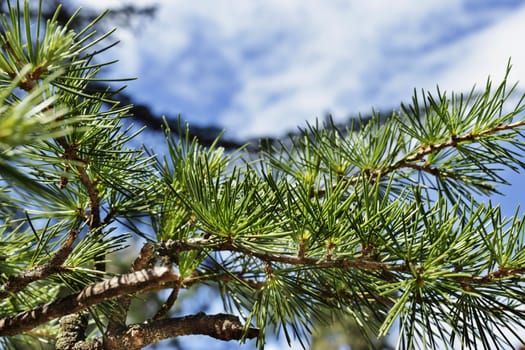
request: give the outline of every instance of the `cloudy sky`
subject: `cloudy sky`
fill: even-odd
[[[295,0],[202,0],[198,1],[156,0],[138,0],[134,4],[159,4],[156,20],[141,20],[138,33],[120,29],[118,34],[123,43],[110,54],[121,59],[117,71],[119,75],[140,77],[138,81],[130,84],[129,91],[141,102],[151,104],[156,112],[174,115],[180,113],[192,123],[203,125],[210,123],[226,128],[227,135],[243,138],[264,135],[277,136],[329,112],[339,121],[360,113],[397,107],[401,101],[409,101],[414,88],[435,89],[436,84],[447,90],[466,91],[476,84],[482,86],[489,75],[497,80],[503,73],[510,56],[514,66],[512,77],[517,80],[525,76],[525,50],[521,44],[525,27],[525,8],[520,0],[399,0],[395,1]],[[108,6],[127,2],[120,0],[99,2],[75,0],[85,6]]]
[[[435,90],[436,85],[448,91],[467,92],[474,85],[483,86],[489,74],[496,82],[503,76],[508,59],[512,58],[513,68],[510,79],[522,82],[521,87],[525,90],[525,2],[518,0],[378,0],[372,1],[344,0],[160,0],[110,1],[72,0],[86,7],[104,7],[129,3],[137,5],[159,4],[155,20],[143,20],[136,24],[137,32],[119,28],[120,45],[109,54],[120,59],[115,74],[119,76],[134,76],[140,79],[130,83],[129,91],[138,102],[148,104],[158,113],[174,116],[180,113],[193,124],[203,125],[212,124],[226,129],[226,136],[241,138],[283,134],[329,113],[338,121],[360,113],[397,108],[402,101],[409,102],[414,88]],[[505,190],[508,196],[501,200],[509,215],[521,200],[525,176],[508,174],[514,186]]]

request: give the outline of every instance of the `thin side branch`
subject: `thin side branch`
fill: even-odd
[[[70,232],[68,237],[50,260],[45,264],[31,269],[17,276],[12,276],[2,287],[0,291],[0,299],[5,299],[10,295],[24,288],[29,284],[33,282],[47,277],[52,274],[61,272],[65,270],[62,265],[72,251],[72,246],[77,236],[77,232],[74,228]]]
[[[511,268],[499,267],[498,270],[494,271],[482,276],[478,276],[466,277],[462,276],[457,278],[457,280],[463,283],[480,284],[484,284],[503,279],[512,278],[516,276],[523,275],[525,274],[525,267],[521,268]]]
[[[89,206],[89,215],[87,218],[87,222],[89,226],[89,230],[92,232],[97,232],[96,230],[102,226],[100,207],[100,195],[97,186],[97,180],[90,177],[86,169],[87,161],[78,157],[76,146],[68,142],[65,137],[59,137],[54,140],[64,149],[64,153],[63,157],[67,160],[75,162],[77,171],[79,175],[79,179],[88,194],[90,203]],[[103,253],[102,255],[95,257],[95,268],[99,271],[105,271],[106,269]],[[67,185],[67,181],[65,178],[61,180],[60,187],[62,188]],[[70,165],[66,164],[66,172]]]
[[[301,265],[314,266],[320,268],[341,268],[345,269],[356,268],[372,271],[394,271],[406,273],[411,272],[406,264],[390,264],[361,257],[357,257],[349,259],[333,259],[329,260],[303,256],[258,252],[252,250],[238,245],[230,241],[214,241],[211,239],[197,238],[183,241],[179,240],[170,240],[160,243],[158,250],[159,254],[169,256],[184,251],[207,249],[215,251],[224,251],[237,252],[256,257],[265,262],[275,262],[293,265]]]
[[[76,148],[72,145],[68,143],[64,137],[60,137],[55,140],[64,150],[64,158],[77,163],[76,168],[79,174],[79,180],[87,191],[90,201],[90,213],[88,222],[91,229],[95,229],[101,226],[100,207],[99,190],[98,192],[96,181],[92,180],[86,170],[86,161],[78,157]]]
[[[282,263],[292,265],[300,265],[321,268],[356,269],[383,272],[390,276],[390,273],[396,272],[402,274],[413,275],[413,271],[410,266],[405,263],[387,263],[360,256],[351,258],[327,259],[323,258],[301,257],[294,255],[278,254],[262,252],[257,252],[245,247],[240,246],[230,241],[213,241],[213,239],[199,238],[184,241],[176,240],[170,240],[160,243],[158,250],[159,254],[169,256],[184,251],[208,249],[215,251],[221,251],[238,252],[248,256],[256,257],[265,263]],[[446,276],[447,279],[460,283],[487,284],[504,279],[510,279],[517,276],[521,276],[525,274],[525,267],[508,268],[500,267],[499,269],[480,276],[456,275]]]
[[[426,164],[419,164],[430,154],[449,148],[454,148],[458,146],[462,143],[473,142],[482,138],[502,131],[513,130],[525,126],[525,121],[520,121],[508,124],[501,124],[489,129],[478,132],[471,132],[461,136],[453,135],[446,141],[440,143],[427,145],[420,145],[417,152],[398,161],[382,169],[377,169],[365,172],[365,178],[371,179],[384,176],[403,168],[408,168],[429,173],[435,176],[444,174],[439,172],[439,169],[433,168]],[[355,184],[363,179],[363,174],[344,179],[349,184]],[[326,191],[323,188],[315,192],[316,195],[324,195]],[[448,178],[452,174],[446,174]]]
[[[173,306],[178,297],[181,285],[177,283],[170,293],[170,294],[166,300],[161,307],[154,316],[153,319],[155,320],[159,320],[163,319],[168,315],[169,311]]]
[[[268,285],[264,282],[249,278],[245,277],[245,271],[236,271],[238,272],[230,271],[219,274],[202,274],[195,270],[190,277],[185,278],[182,282],[182,287],[188,288],[195,284],[201,283],[214,282],[224,282],[226,283],[234,281],[240,282],[254,289],[261,289]]]
[[[449,140],[441,143],[423,146],[421,146],[418,152],[401,160],[382,171],[378,170],[374,175],[378,175],[379,171],[381,176],[404,167],[415,168],[414,163],[423,161],[427,155],[449,148],[454,148],[462,143],[475,141],[484,137],[503,131],[516,129],[525,126],[525,121],[519,121],[508,124],[501,124],[492,128],[475,133],[474,131],[461,136],[451,136]],[[428,169],[419,169],[422,170],[428,171]]]

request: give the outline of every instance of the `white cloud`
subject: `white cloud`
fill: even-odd
[[[143,23],[141,31],[133,34],[122,30],[121,60],[119,74],[139,76],[139,81],[130,85],[131,90],[141,102],[151,102],[157,111],[173,115],[182,112],[191,121],[215,123],[226,127],[228,134],[241,137],[271,134],[275,136],[315,118],[328,111],[340,119],[359,112],[368,113],[372,107],[383,109],[397,106],[399,102],[409,100],[414,87],[432,89],[438,84],[449,90],[468,90],[474,83],[483,84],[487,76],[503,72],[508,57],[512,55],[515,67],[513,76],[522,75],[525,68],[519,35],[524,32],[525,9],[510,14],[493,8],[470,8],[462,1],[333,1],[293,0],[243,1],[225,0],[177,1],[159,0],[155,1],[135,1],[134,4],[159,3],[157,17],[150,23]]]
[[[454,48],[459,59],[454,62],[441,79],[444,86],[451,88],[468,89],[473,84],[468,81],[484,84],[488,75],[496,82],[502,79],[508,59],[512,58],[513,68],[511,74],[511,79],[525,81],[525,47],[521,44],[523,40],[523,33],[525,33],[525,6],[494,26],[481,31],[474,36],[457,44]]]

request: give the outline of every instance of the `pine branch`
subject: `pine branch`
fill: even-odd
[[[170,294],[166,300],[161,307],[154,316],[153,319],[155,320],[159,320],[163,319],[168,315],[169,311],[173,306],[176,301],[177,300],[181,285],[177,285],[171,290]]]
[[[90,177],[86,169],[87,161],[78,156],[75,146],[68,143],[65,137],[60,137],[55,140],[64,149],[64,153],[63,157],[67,160],[74,162],[79,175],[79,179],[88,194],[90,202],[89,207],[89,216],[87,219],[90,231],[94,232],[103,225],[102,224],[100,210],[100,200],[99,192],[97,188],[97,180]],[[99,271],[105,271],[106,268],[103,255],[95,257],[95,269]],[[66,185],[68,181],[61,180],[60,186],[62,187]]]
[[[57,143],[64,149],[64,159],[71,161],[76,163],[76,168],[79,174],[79,180],[83,185],[87,192],[90,200],[90,213],[88,221],[91,230],[97,229],[101,226],[100,205],[100,200],[98,191],[96,187],[96,181],[90,178],[90,177],[86,170],[87,161],[82,159],[78,156],[76,148],[72,145],[68,143],[65,137],[56,138]]]
[[[469,276],[471,277],[463,276],[457,277],[457,280],[463,283],[475,284],[479,285],[484,284],[488,284],[497,281],[508,279],[512,279],[516,277],[523,276],[525,275],[525,267],[506,268],[501,266],[495,271],[490,272],[485,275],[477,276]]]
[[[525,121],[521,120],[513,123],[505,124],[501,124],[476,132],[472,131],[463,135],[451,135],[447,141],[433,144],[421,144],[414,148],[418,150],[411,155],[407,155],[398,161],[381,168],[371,169],[366,169],[354,176],[345,178],[344,181],[349,184],[353,185],[363,180],[363,178],[374,180],[380,178],[404,168],[412,169],[418,171],[427,173],[437,177],[456,179],[457,175],[449,171],[443,171],[438,167],[433,167],[425,161],[426,157],[444,150],[456,148],[462,144],[476,142],[500,132],[519,129],[525,125]],[[323,196],[327,193],[325,189],[312,190],[311,197],[318,196]],[[337,184],[332,187],[337,187]]]
[[[221,241],[217,242],[212,239],[198,238],[184,240],[170,240],[159,243],[157,250],[160,256],[170,256],[184,251],[199,250],[225,251],[241,253],[247,256],[252,256],[257,258],[266,263],[281,263],[285,264],[307,266],[320,269],[336,268],[345,270],[352,269],[381,272],[386,276],[392,277],[391,273],[400,273],[406,275],[413,275],[415,271],[424,272],[417,266],[412,263],[412,266],[405,262],[395,263],[387,263],[360,256],[353,258],[342,258],[330,259],[280,254],[257,252],[245,247],[240,246],[230,241]],[[521,277],[525,275],[525,267],[520,267],[508,268],[500,267],[498,270],[489,272],[485,275],[473,276],[451,270],[451,275],[447,275],[446,279],[463,284],[468,283],[482,285],[516,277]],[[191,278],[183,280],[184,283],[191,281]],[[228,279],[226,276],[221,279]],[[248,281],[247,284],[253,284]]]
[[[244,284],[249,286],[254,289],[261,289],[266,286],[266,283],[249,278],[245,277],[247,271],[229,271],[224,273],[214,274],[210,274],[202,273],[195,271],[190,275],[192,276],[186,278],[182,281],[182,285],[186,288],[188,288],[195,284],[198,284],[210,282],[226,282],[226,283],[234,281],[240,282]]]
[[[226,314],[205,315],[203,312],[195,315],[151,321],[143,324],[132,324],[125,327],[114,334],[88,341],[79,338],[75,338],[77,329],[83,326],[69,316],[62,319],[74,320],[73,324],[61,321],[61,330],[66,333],[73,332],[67,341],[57,342],[57,349],[94,350],[119,350],[123,349],[130,350],[138,350],[165,339],[188,335],[206,335],[223,341],[251,339],[259,337],[259,329],[252,327],[245,328],[237,316]]]
[[[377,170],[369,175],[372,177],[379,175],[383,176],[387,174],[405,167],[411,168],[428,172],[435,175],[439,173],[439,169],[431,168],[428,164],[420,165],[416,164],[419,162],[424,161],[425,157],[433,153],[449,148],[456,148],[461,144],[467,142],[473,142],[502,131],[513,130],[525,126],[525,121],[518,121],[518,122],[507,124],[501,124],[491,128],[477,132],[471,132],[461,136],[451,135],[450,140],[436,144],[420,145],[419,149],[416,153],[401,160],[383,170]],[[355,183],[358,179],[351,181]]]
[[[146,269],[127,274],[114,277],[88,286],[81,291],[70,295],[58,300],[18,314],[14,316],[10,316],[0,319],[0,336],[5,336],[14,335],[25,332],[55,318],[77,312],[111,299],[125,295],[141,293],[165,288],[167,283],[177,281],[180,277],[168,268],[164,267],[159,267],[150,270]]]
[[[345,269],[356,268],[372,271],[395,271],[399,272],[410,273],[410,269],[404,263],[398,264],[389,264],[378,261],[360,257],[349,259],[332,259],[316,258],[303,256],[257,252],[251,249],[240,246],[230,241],[221,241],[217,242],[212,239],[199,238],[184,240],[169,240],[160,243],[157,249],[160,255],[169,256],[185,251],[209,249],[215,251],[222,251],[237,252],[251,256],[256,257],[265,262],[275,262],[293,265],[300,265],[313,266],[319,268],[341,268]]]

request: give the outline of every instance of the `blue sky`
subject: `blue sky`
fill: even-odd
[[[400,102],[409,102],[414,88],[434,91],[437,84],[444,90],[462,92],[470,90],[474,84],[483,87],[489,74],[496,83],[503,75],[508,59],[512,58],[513,68],[510,80],[521,81],[521,89],[525,91],[525,48],[522,41],[525,31],[525,2],[516,0],[377,0],[373,1],[345,0],[169,0],[109,1],[71,0],[85,7],[103,8],[125,3],[160,5],[155,20],[144,20],[137,24],[138,32],[120,28],[117,34],[122,43],[109,54],[121,60],[113,74],[118,76],[139,77],[137,81],[129,83],[129,91],[140,103],[150,104],[156,113],[175,116],[179,113],[192,124],[204,125],[211,124],[225,128],[227,137],[278,136],[330,112],[339,122],[359,113],[397,108]],[[507,215],[512,214],[516,205],[521,202],[524,176],[508,174],[513,186],[502,189],[506,196],[494,198],[494,202],[501,202]]]

